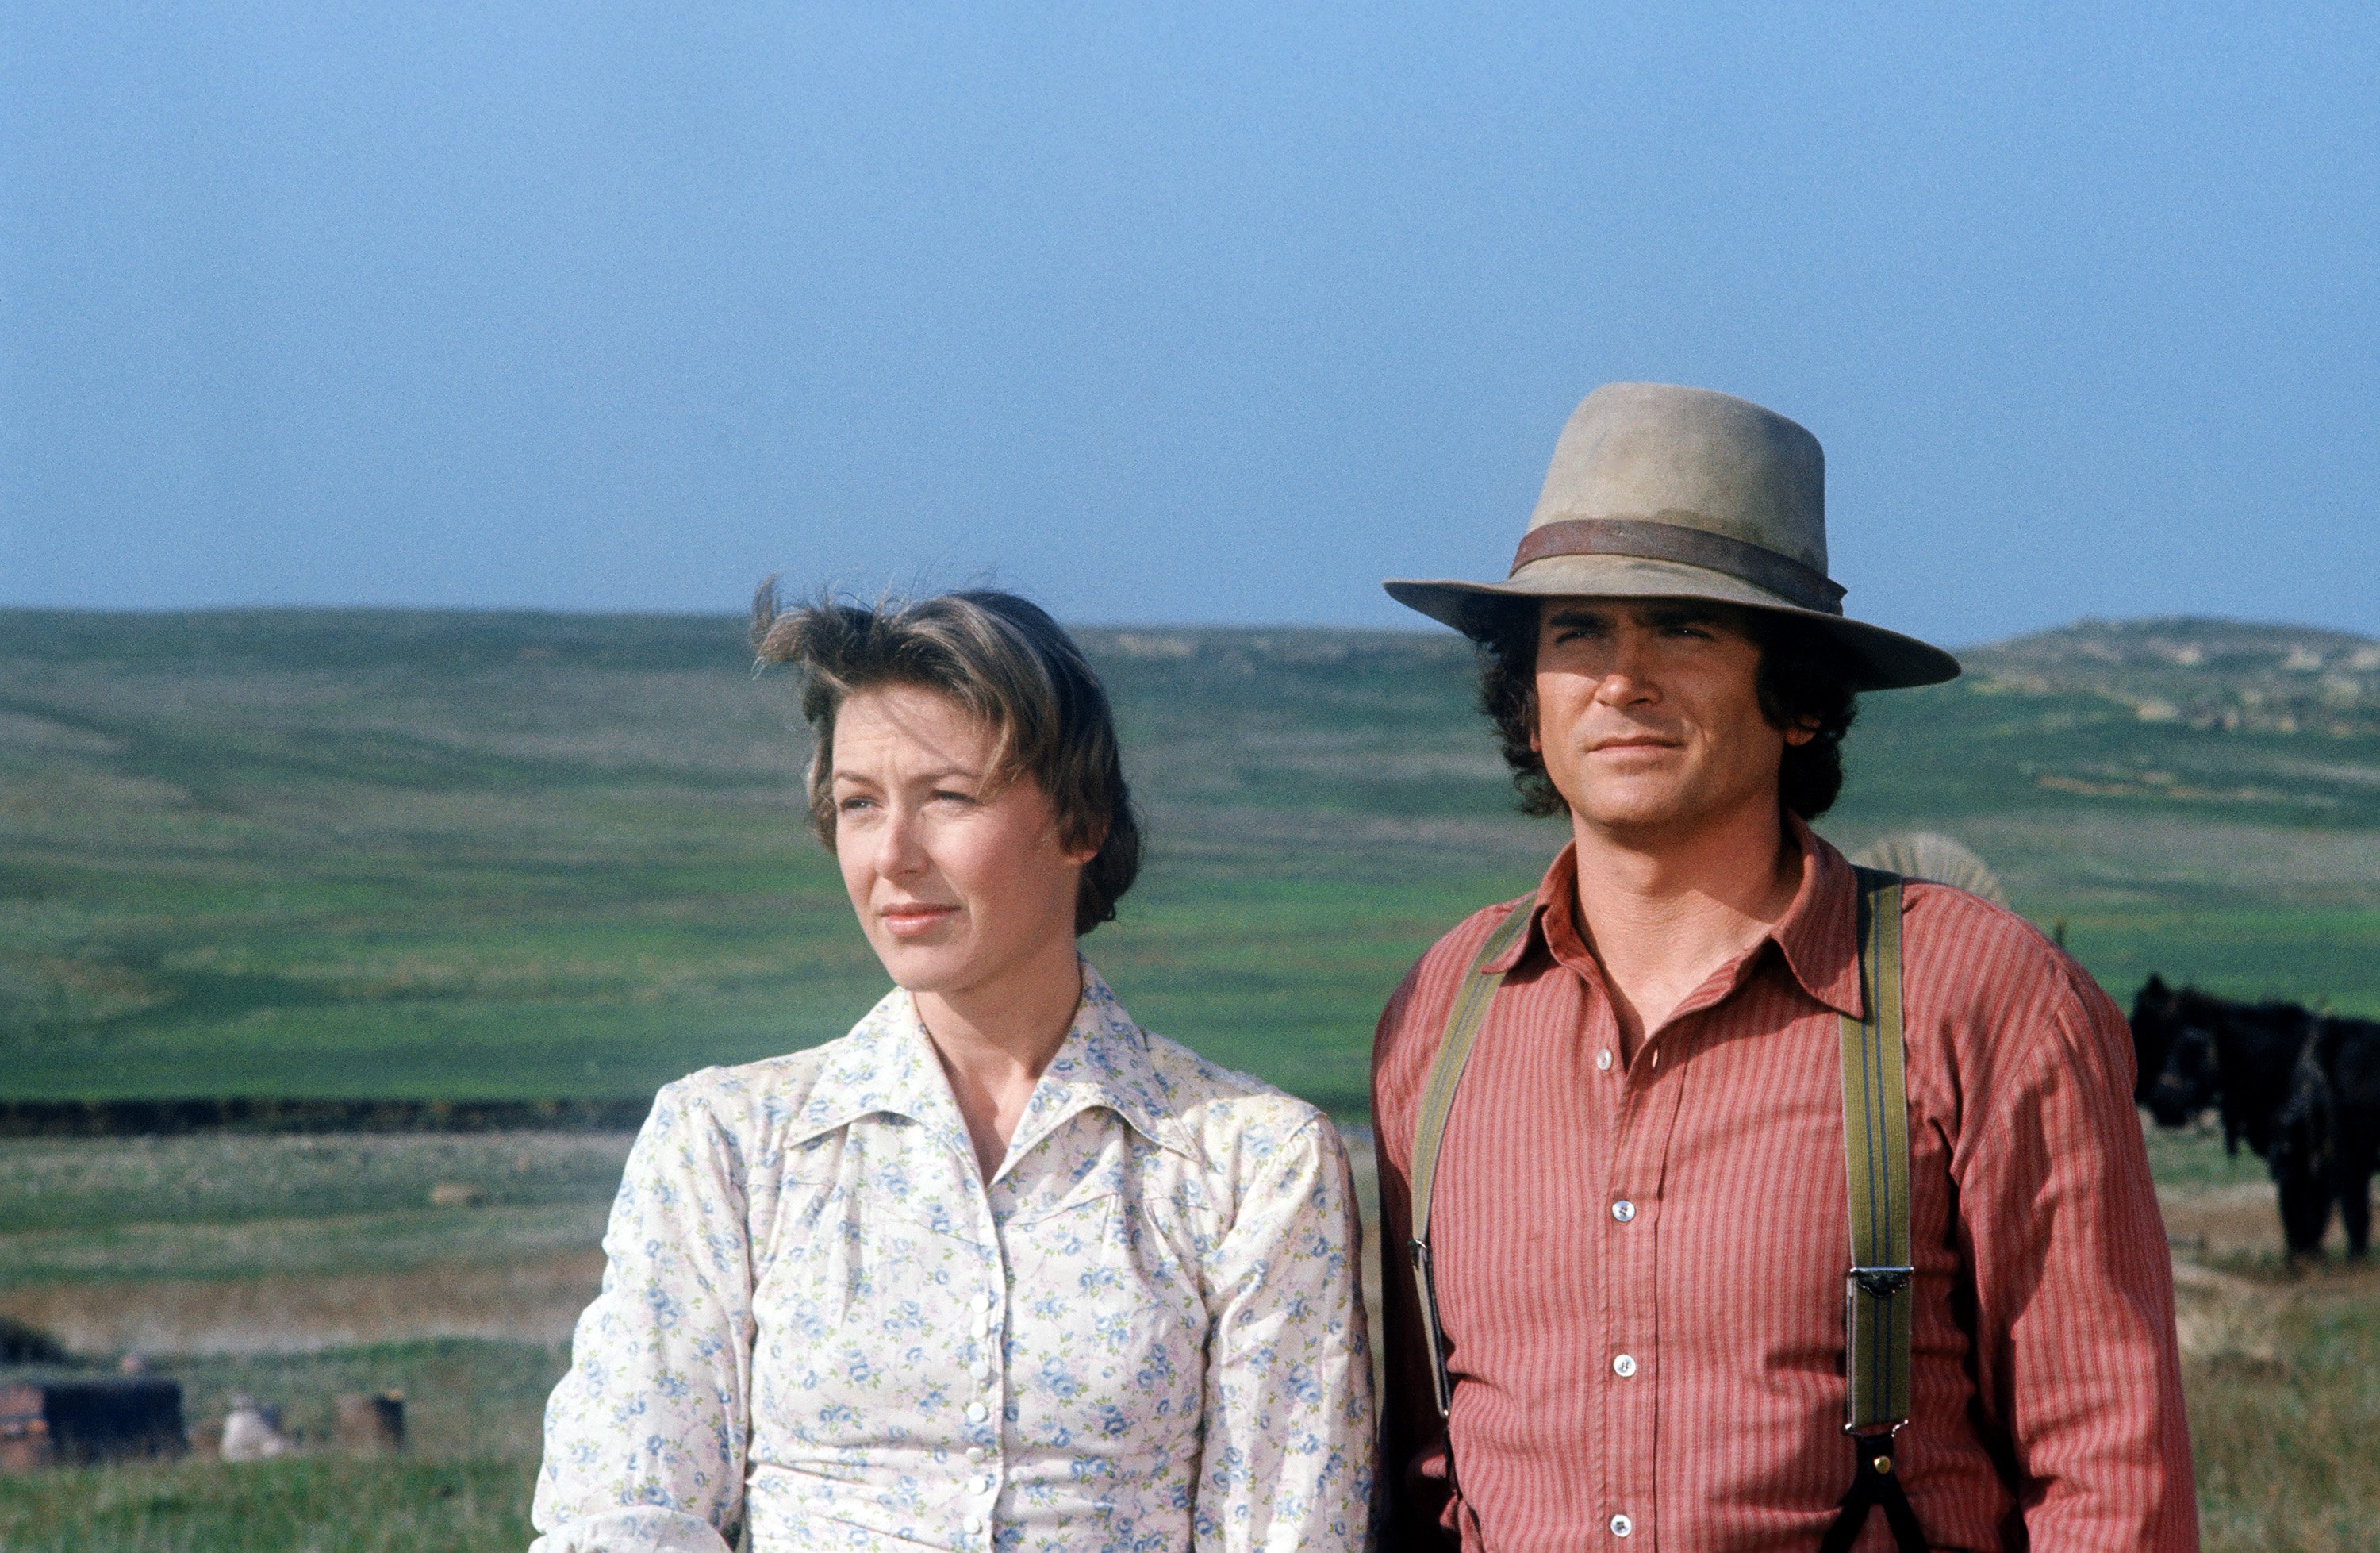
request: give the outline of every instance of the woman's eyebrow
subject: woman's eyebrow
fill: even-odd
[[[961,764],[910,773],[896,779],[905,782],[941,782],[953,780],[978,781],[982,780],[982,772]],[[878,784],[881,779],[872,775],[838,768],[832,773],[832,779]]]

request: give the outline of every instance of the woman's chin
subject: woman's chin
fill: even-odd
[[[876,945],[886,972],[895,984],[913,994],[939,994],[963,989],[978,978],[978,956],[967,945],[947,942],[922,942],[893,939]]]

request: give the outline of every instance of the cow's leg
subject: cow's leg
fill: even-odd
[[[2371,1214],[2371,1180],[2374,1171],[2374,1141],[2367,1137],[2353,1139],[2334,1155],[2336,1187],[2347,1243],[2347,1253],[2350,1260],[2362,1260],[2368,1248]]]
[[[2293,1263],[2301,1256],[2318,1255],[2329,1217],[2331,1194],[2326,1183],[2294,1160],[2277,1172],[2278,1204],[2289,1259]]]

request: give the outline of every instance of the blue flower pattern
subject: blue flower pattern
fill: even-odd
[[[607,1234],[604,1287],[577,1327],[572,1367],[549,1402],[533,1553],[727,1553],[740,1523],[753,1553],[943,1549],[1004,1553],[1142,1553],[1363,1548],[1370,1538],[1372,1410],[1354,1198],[1341,1140],[1318,1110],[1137,1028],[1087,964],[1079,1014],[1026,1106],[1002,1165],[987,1184],[909,995],[894,990],[842,1039],[786,1058],[698,1073],[664,1088],[631,1155]]]

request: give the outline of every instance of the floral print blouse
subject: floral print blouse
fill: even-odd
[[[726,1553],[741,1527],[751,1553],[939,1548],[1005,1553],[1361,1548],[1368,1538],[1375,1439],[1355,1207],[1340,1138],[1318,1110],[1138,1029],[1088,965],[1078,1016],[1031,1096],[999,1169],[988,1183],[909,995],[894,990],[843,1038],[795,1055],[696,1074],[663,1088],[629,1158],[606,1236],[603,1290],[577,1326],[572,1363],[548,1405],[532,1553]]]

